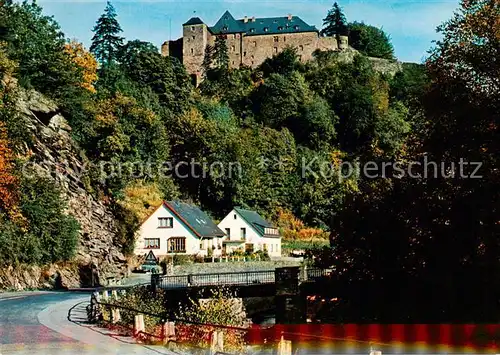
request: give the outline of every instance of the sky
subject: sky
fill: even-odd
[[[290,13],[301,18],[311,25],[315,25],[319,30],[322,26],[322,21],[334,0],[207,0],[201,1],[147,0],[123,1],[112,1],[118,13],[118,19],[123,29],[123,36],[128,40],[138,39],[151,42],[158,47],[166,40],[179,38],[182,33],[182,24],[193,16],[199,17],[209,26],[213,26],[225,11],[229,10],[235,18],[252,17],[270,17],[285,16]],[[454,11],[458,8],[459,0],[339,0],[348,21],[361,21],[381,28],[390,35],[398,59],[402,61],[421,63],[426,58],[428,50],[433,46],[432,42],[440,38],[435,29],[438,25],[452,17]],[[103,11],[106,4],[106,0],[37,0],[44,9],[45,14],[53,16],[60,25],[66,37],[83,42],[88,49],[91,42],[93,26]]]

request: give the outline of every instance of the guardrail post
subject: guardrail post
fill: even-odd
[[[163,340],[163,344],[165,345],[171,340],[175,340],[175,323],[173,322],[168,322],[167,320],[167,322],[163,324],[163,335],[162,333]]]
[[[215,354],[219,352],[223,352],[224,350],[224,335],[222,331],[214,331],[211,336],[211,341],[210,354]]]
[[[278,348],[277,355],[291,355],[292,353],[292,342],[287,340],[284,340],[284,337],[282,336],[280,341],[278,344]]]
[[[113,323],[113,324],[118,322],[121,321],[120,309],[116,308],[111,308],[111,323]]]
[[[134,337],[136,337],[141,333],[145,331],[144,318],[145,317],[141,314],[139,314],[134,317],[134,324],[133,333]]]

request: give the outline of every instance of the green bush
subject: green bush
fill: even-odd
[[[0,264],[7,265],[11,264],[16,265],[23,263],[28,264],[45,264],[71,260],[75,254],[78,242],[79,224],[72,216],[65,214],[66,205],[57,188],[51,181],[38,177],[32,178],[22,178],[21,183],[21,192],[20,211],[25,221],[24,225],[20,226],[14,223],[0,213]]]

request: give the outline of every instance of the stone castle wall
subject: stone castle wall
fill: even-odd
[[[317,49],[324,50],[337,50],[339,47],[337,39],[332,37],[319,37],[318,32],[304,32],[297,33],[258,35],[230,34],[226,35],[226,41],[229,57],[229,65],[233,68],[238,68],[242,65],[248,66],[253,68],[257,67],[267,59],[279,53],[289,46],[296,48],[301,61],[305,62],[311,59],[313,54]],[[184,26],[182,39],[175,41],[168,41],[163,44],[162,49],[162,55],[166,56],[170,55],[179,57],[179,54],[174,54],[172,48],[177,48],[180,40],[182,43],[182,54],[180,59],[184,64],[188,73],[196,77],[198,82],[201,77],[206,45],[215,45],[216,36],[212,35],[205,24]]]

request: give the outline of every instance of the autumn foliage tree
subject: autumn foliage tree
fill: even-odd
[[[4,124],[0,120],[0,212],[4,211],[11,216],[17,213],[17,208],[19,200],[18,190],[19,192],[18,180],[14,174],[13,157],[8,141],[7,132]]]
[[[76,41],[71,41],[65,45],[64,49],[79,70],[81,74],[82,79],[80,83],[81,86],[92,93],[97,93],[94,84],[98,80],[97,72],[98,64],[96,60],[93,55],[84,48],[83,44]]]

